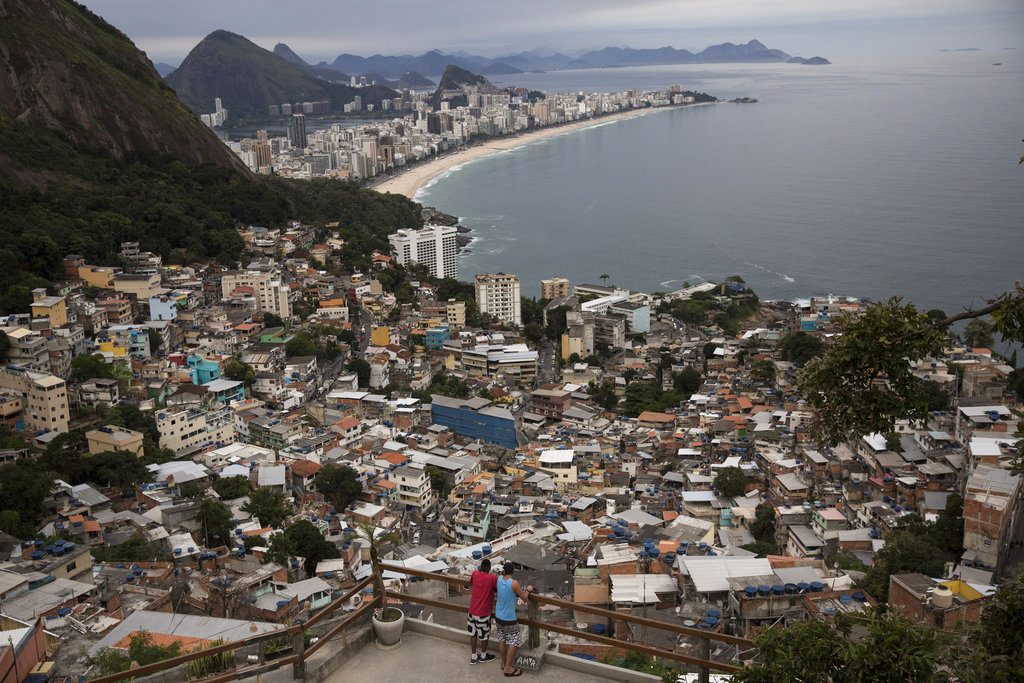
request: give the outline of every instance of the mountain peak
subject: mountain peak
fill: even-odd
[[[757,39],[753,39],[748,42],[746,46],[749,48],[757,50],[767,50],[767,47]]]
[[[273,49],[273,53],[291,62],[300,66],[308,66],[308,64],[287,45],[283,43],[277,43]]]

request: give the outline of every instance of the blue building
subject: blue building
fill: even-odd
[[[440,325],[426,330],[424,344],[427,349],[434,350],[438,350],[442,348],[445,341],[450,338],[450,331],[448,325]]]
[[[203,385],[218,379],[221,377],[221,365],[219,361],[211,360],[204,357],[198,354],[190,354],[186,360],[191,373],[192,383],[198,385]]]
[[[218,379],[203,385],[209,393],[213,394],[217,401],[225,405],[229,405],[234,400],[244,400],[245,396],[245,388],[243,382],[224,379]]]
[[[431,403],[432,423],[450,428],[461,436],[494,444],[513,450],[517,445],[517,435],[515,417],[508,409],[492,405],[490,401],[481,398],[469,399],[456,399],[433,394]]]

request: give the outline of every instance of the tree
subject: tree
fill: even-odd
[[[747,479],[745,473],[738,467],[727,467],[719,470],[714,479],[714,488],[719,494],[728,498],[734,498],[744,495]]]
[[[74,381],[79,382],[94,378],[114,379],[114,372],[112,366],[106,362],[102,356],[98,354],[96,355],[83,355],[75,356],[71,362],[71,373],[70,378]]]
[[[163,344],[163,338],[158,330],[151,328],[147,328],[147,334],[149,341],[150,351],[152,355],[157,355]]]
[[[923,397],[929,411],[945,411],[949,409],[950,399],[950,394],[939,382],[932,380],[922,380],[921,385],[921,389]]]
[[[280,327],[284,327],[285,323],[280,317],[275,314],[267,312],[264,312],[262,318],[263,325],[267,328]]]
[[[379,553],[385,544],[395,544],[401,541],[400,535],[391,530],[379,531],[374,524],[366,522],[360,522],[355,525],[356,535],[369,546],[374,588],[374,594],[382,596],[385,594],[385,588],[379,564]]]
[[[247,502],[242,506],[241,510],[250,514],[257,518],[264,527],[279,528],[291,512],[287,504],[283,493],[274,489],[266,487],[259,487],[251,493]]]
[[[230,380],[243,382],[247,388],[252,386],[256,381],[255,371],[252,366],[237,359],[231,358],[224,364],[224,376]]]
[[[976,348],[987,348],[992,346],[994,342],[994,331],[992,325],[981,319],[973,319],[965,328],[963,337],[965,342],[969,347]]]
[[[213,498],[207,497],[199,501],[197,509],[197,520],[202,527],[204,538],[204,544],[208,547],[213,547],[217,545],[231,543],[232,516],[230,509],[222,502]]]
[[[358,378],[359,387],[365,387],[369,386],[371,371],[371,367],[368,362],[360,358],[356,358],[349,362],[346,367],[347,369],[356,373]]]
[[[0,361],[6,360],[10,347],[10,341],[6,333],[0,330]]]
[[[1009,389],[1015,393],[1018,399],[1024,401],[1024,368],[1019,368],[1012,371],[1008,376],[1007,384]]]
[[[776,374],[775,365],[769,360],[759,360],[752,364],[750,371],[751,377],[756,381],[769,384],[774,383]]]
[[[317,354],[317,345],[309,334],[305,332],[300,332],[286,342],[285,347],[286,356],[290,358],[294,357],[313,356]]]
[[[699,371],[691,367],[687,367],[674,375],[673,382],[673,386],[674,390],[683,396],[688,397],[700,389],[703,380]]]
[[[887,537],[885,546],[876,553],[873,565],[868,570],[861,586],[870,593],[879,601],[883,602],[887,600],[891,575],[909,571],[919,572],[931,576],[938,576],[942,575],[946,558],[929,537],[921,533],[915,528],[905,527],[896,530]]]
[[[308,520],[300,520],[286,529],[271,536],[268,559],[287,567],[290,558],[299,557],[304,558],[304,566],[307,576],[313,576],[319,562],[325,559],[331,559],[339,557],[339,552],[336,546],[324,538],[319,529]]]
[[[859,316],[840,318],[837,323],[842,334],[836,337],[825,353],[805,366],[798,378],[801,393],[818,415],[812,431],[819,442],[829,445],[874,432],[885,433],[893,430],[897,419],[922,420],[929,416],[926,390],[913,372],[912,363],[940,356],[946,347],[949,327],[957,322],[991,316],[993,330],[1009,342],[1024,342],[1024,288],[1018,283],[1014,290],[991,300],[987,306],[956,315],[937,323],[931,322],[911,304],[903,304],[899,297],[870,305]]]
[[[614,386],[608,382],[603,382],[599,384],[591,380],[588,386],[588,394],[599,406],[605,410],[613,410],[618,404],[619,399],[614,390]]]
[[[817,337],[803,332],[789,333],[779,340],[779,348],[783,359],[793,363],[798,367],[802,367],[814,358],[818,357],[824,350],[824,343]]]
[[[898,613],[889,613],[879,610],[870,610],[861,615],[840,614],[828,620],[812,619],[787,626],[767,628],[755,637],[758,653],[754,661],[731,676],[734,683],[773,683],[784,680],[808,683],[859,683],[865,681],[936,683],[949,680],[947,661],[951,637],[944,632],[911,622]]]
[[[774,510],[769,506],[762,503],[755,508],[755,521],[751,523],[750,529],[751,533],[758,542],[775,544],[776,520]]]
[[[716,351],[719,347],[719,345],[713,342],[706,342],[703,347],[703,357],[706,359],[710,359],[714,357]]]
[[[440,499],[447,499],[450,492],[451,488],[447,474],[439,468],[433,465],[429,465],[424,469],[429,476],[432,490],[435,491]]]
[[[362,495],[363,487],[358,474],[352,467],[345,465],[326,464],[316,473],[314,481],[316,489],[334,506],[336,511],[340,513],[346,509]]]
[[[250,490],[249,478],[241,475],[237,476],[227,477],[215,479],[212,484],[213,488],[221,499],[230,500],[240,498],[248,494]]]
[[[91,554],[96,562],[123,562],[166,561],[171,560],[171,556],[159,542],[151,542],[139,537],[134,537],[117,545],[100,545],[91,549]]]
[[[943,320],[947,317],[946,313],[940,309],[929,309],[925,314],[929,321],[933,323],[937,323]]]
[[[989,683],[1007,683],[1024,680],[1024,569],[1020,569],[1009,579],[1001,584],[992,602],[986,606],[981,621],[969,631],[963,647],[956,653],[958,657],[953,667],[961,681],[985,681]]]

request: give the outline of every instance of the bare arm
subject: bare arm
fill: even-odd
[[[522,600],[527,601],[528,597],[531,587],[526,587],[525,590],[517,580],[513,580],[512,588],[513,592],[519,596]]]

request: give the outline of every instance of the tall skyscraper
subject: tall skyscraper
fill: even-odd
[[[256,134],[257,141],[253,146],[253,151],[257,170],[270,167],[272,162],[272,154],[271,147],[268,140],[267,131],[264,129],[259,129]]]
[[[301,113],[294,113],[288,131],[289,140],[292,145],[299,148],[305,148],[307,145],[307,137],[305,123],[305,115]]]
[[[458,252],[457,231],[455,227],[435,225],[428,225],[419,230],[400,230],[389,238],[397,263],[404,266],[410,263],[417,263],[425,266],[434,277],[443,278],[448,277],[453,278],[457,277],[457,256]]]
[[[521,326],[521,290],[519,278],[513,274],[497,273],[499,274],[479,274],[475,276],[475,290],[477,306],[481,314],[485,313],[493,316],[501,322]]]

